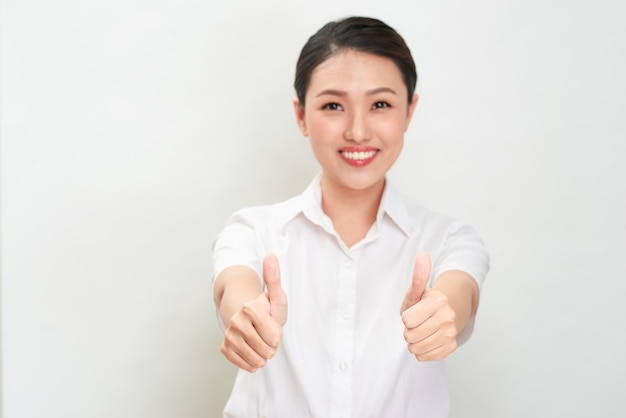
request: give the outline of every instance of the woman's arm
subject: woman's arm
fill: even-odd
[[[256,272],[250,268],[245,266],[234,266],[226,269],[217,276],[214,283],[214,300],[226,328],[228,328],[232,317],[242,308],[244,304],[252,300],[262,294],[263,290],[258,276]]]
[[[474,278],[465,272],[457,270],[451,270],[442,273],[437,277],[431,289],[441,291],[446,297],[449,305],[455,313],[454,323],[459,334],[462,331],[471,317],[475,315],[478,307],[479,297],[479,288]]]

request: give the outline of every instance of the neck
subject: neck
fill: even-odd
[[[350,247],[363,239],[375,221],[385,184],[384,180],[366,189],[361,190],[357,190],[340,187],[322,177],[321,183],[322,195],[322,209],[331,220],[336,231],[347,246]]]

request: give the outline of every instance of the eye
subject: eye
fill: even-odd
[[[384,101],[378,101],[374,103],[372,107],[374,109],[380,109],[387,108],[391,107],[390,104]]]
[[[335,102],[330,102],[332,103],[328,103],[323,106],[322,109],[329,110],[337,111],[342,110],[342,109],[341,105]]]

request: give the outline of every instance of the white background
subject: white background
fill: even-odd
[[[376,1],[340,2],[163,0],[5,0],[1,7],[1,124],[3,417],[8,418],[166,418],[218,417],[230,390],[235,370],[219,354],[220,334],[216,326],[211,291],[211,241],[230,213],[242,206],[276,202],[300,192],[319,169],[292,119],[293,71],[302,44],[328,20],[355,14],[378,16],[396,28],[408,41],[418,66],[420,101],[403,154],[391,174],[392,181],[409,198],[468,221],[479,230],[490,250],[492,261],[473,338],[448,360],[454,418],[626,417],[626,331],[626,260],[626,7],[623,1]]]

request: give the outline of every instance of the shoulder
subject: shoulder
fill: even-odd
[[[433,233],[444,234],[449,231],[461,228],[465,223],[457,218],[441,212],[429,209],[428,207],[403,199],[404,207],[405,212],[411,226],[411,234],[416,234]]]
[[[462,220],[446,214],[431,210],[419,205],[411,205],[408,210],[415,221],[415,228],[413,232],[428,248],[433,258],[433,272],[435,277],[447,270],[461,270],[471,275],[481,287],[489,268],[489,256],[486,246],[476,229],[470,224]]]
[[[284,219],[286,214],[293,208],[293,198],[280,203],[242,208],[233,213],[228,219],[224,227],[216,236],[213,242],[212,249],[214,269],[214,278],[228,266],[239,265],[248,266],[258,273],[262,272],[262,261],[266,253],[274,248],[280,226],[280,219]]]
[[[296,196],[287,200],[272,204],[248,207],[242,208],[236,211],[229,217],[226,225],[227,227],[234,224],[244,225],[256,229],[262,228],[272,230],[277,230],[303,210],[302,200],[301,196]]]
[[[422,206],[414,205],[409,209],[415,226],[413,232],[422,236],[429,237],[441,243],[441,245],[449,245],[454,242],[474,242],[482,247],[483,245],[478,233],[472,225],[461,219],[439,212],[428,209]]]
[[[456,217],[438,211],[432,210],[420,204],[402,198],[402,211],[397,212],[403,215],[397,217],[401,219],[404,217],[404,222],[407,226],[407,231],[409,236],[417,237],[425,246],[433,248],[441,248],[460,243],[474,243],[478,246],[484,248],[484,245],[477,232],[470,224]]]
[[[271,208],[275,205],[263,205],[261,206],[257,206],[240,208],[230,215],[226,223],[227,227],[229,225],[238,223],[252,226],[258,223],[265,223],[271,214]]]
[[[459,222],[457,219],[445,214],[431,210],[424,206],[408,199],[404,194],[399,192],[390,182],[387,182],[381,205],[383,209],[404,232],[410,236],[421,235],[426,231],[443,233],[451,226]]]

